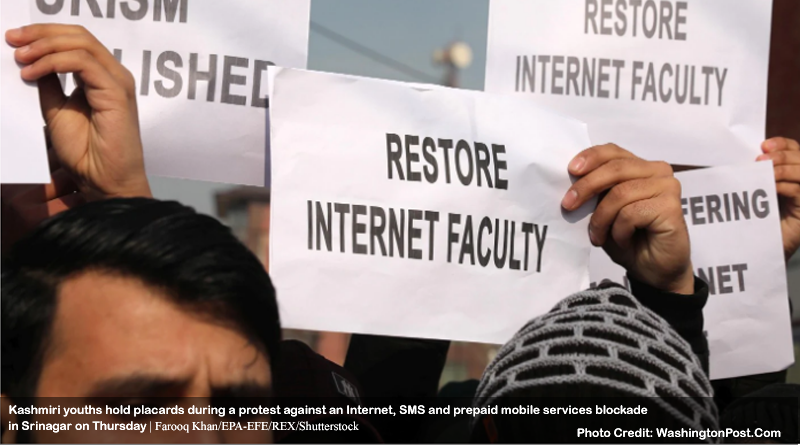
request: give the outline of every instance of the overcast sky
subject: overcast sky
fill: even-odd
[[[421,81],[444,78],[444,70],[432,62],[433,51],[457,40],[465,42],[471,46],[474,56],[473,64],[462,72],[461,87],[479,90],[483,88],[488,14],[488,0],[311,0],[311,21],[426,75],[425,79],[415,77],[382,64],[336,42],[312,28],[310,35],[308,69],[406,81]],[[217,191],[227,189],[232,185],[153,177],[151,181],[156,198],[178,200],[204,213],[214,215],[213,196]]]

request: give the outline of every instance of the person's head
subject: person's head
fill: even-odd
[[[584,291],[563,300],[548,313],[531,321],[503,346],[484,373],[474,403],[476,407],[499,407],[500,411],[479,417],[473,424],[473,439],[477,441],[508,442],[603,442],[696,441],[692,438],[622,437],[616,435],[615,428],[630,431],[659,428],[694,430],[716,429],[718,419],[710,384],[691,348],[665,320],[643,306],[623,288],[603,286],[599,289]],[[550,414],[543,410],[558,408],[567,410]],[[540,415],[528,412],[537,406]]]
[[[178,203],[138,198],[109,200],[88,204],[53,217],[16,245],[2,263],[2,393],[12,401],[32,397],[63,397],[75,401],[93,397],[112,398],[118,405],[156,400],[168,406],[185,403],[184,397],[199,397],[211,404],[216,397],[270,396],[272,384],[271,369],[277,359],[280,327],[277,305],[271,281],[258,259],[219,222]],[[179,433],[174,439],[163,436],[155,440],[201,440],[192,434]],[[45,437],[47,441],[77,440],[61,433]],[[186,421],[219,420],[218,416],[194,416]],[[114,437],[114,441],[143,440],[140,436]],[[38,440],[40,432],[26,439]],[[180,422],[178,416],[164,421]]]

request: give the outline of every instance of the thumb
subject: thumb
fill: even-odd
[[[38,85],[41,110],[46,123],[49,124],[66,102],[67,98],[64,93],[60,80],[57,74],[53,73],[43,77],[38,80]]]

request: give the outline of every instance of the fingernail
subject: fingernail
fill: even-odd
[[[768,150],[773,150],[778,148],[778,142],[775,140],[771,139],[764,142],[763,147]]]
[[[6,34],[6,38],[9,39],[15,39],[21,37],[22,31],[20,28],[14,28],[16,29],[11,29],[7,30]]]
[[[590,240],[593,245],[597,245],[595,236],[592,225],[590,224],[588,227],[588,232],[590,239]]]
[[[18,55],[22,55],[30,51],[30,45],[26,45],[17,49],[16,51]]]
[[[571,190],[567,192],[562,201],[562,206],[566,209],[570,209],[573,207],[577,200],[578,196],[577,192],[575,190]]]
[[[756,161],[763,161],[768,160],[770,159],[769,155],[765,154],[761,154],[763,155],[759,155],[756,159]]]
[[[569,166],[569,170],[574,173],[579,173],[585,164],[585,158],[581,157],[579,157],[572,160]]]

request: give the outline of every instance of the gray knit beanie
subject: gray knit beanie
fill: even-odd
[[[544,389],[581,386],[580,395],[592,394],[613,394],[642,397],[675,427],[697,430],[718,429],[718,415],[709,381],[691,348],[664,319],[642,305],[624,288],[613,286],[576,293],[563,300],[548,313],[531,321],[503,346],[483,374],[474,403],[477,407],[494,406],[503,398],[540,392]],[[561,394],[558,389],[548,394]]]

